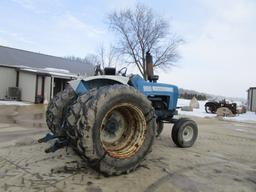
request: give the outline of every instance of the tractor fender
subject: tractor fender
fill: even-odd
[[[69,82],[70,86],[73,88],[77,95],[81,95],[93,88],[97,88],[108,85],[121,84],[127,85],[130,78],[122,76],[106,75],[101,75],[99,76],[92,76],[87,78],[74,80]]]

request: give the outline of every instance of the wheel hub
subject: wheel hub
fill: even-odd
[[[110,117],[105,126],[105,130],[104,128],[103,133],[102,141],[106,142],[107,143],[112,143],[120,139],[121,138],[123,133],[125,129],[125,120],[123,116],[117,111],[113,111]]]
[[[103,119],[101,127],[100,139],[101,139],[102,146],[107,153],[111,156],[115,158],[127,158],[135,154],[139,150],[143,143],[145,139],[145,135],[147,127],[146,122],[144,115],[141,110],[137,107],[131,104],[127,103],[123,103],[114,107],[108,111]]]
[[[183,140],[187,142],[191,140],[192,140],[193,136],[193,128],[190,126],[186,126],[183,131],[182,136],[183,134]]]

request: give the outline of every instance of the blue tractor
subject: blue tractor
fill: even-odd
[[[179,147],[191,147],[197,138],[198,130],[196,123],[188,118],[175,119],[173,115],[177,115],[176,107],[179,93],[177,86],[167,84],[157,83],[158,77],[153,74],[153,67],[151,54],[147,53],[147,81],[138,75],[126,75],[127,68],[122,69],[116,73],[115,68],[105,68],[103,72],[99,67],[96,70],[96,76],[70,81],[65,90],[57,94],[50,102],[47,109],[46,116],[47,124],[52,133],[47,134],[44,138],[40,139],[39,142],[46,142],[52,139],[56,139],[56,143],[45,152],[53,152],[64,146],[71,146],[82,158],[86,160],[91,167],[106,175],[117,175],[135,170],[138,166],[145,158],[148,153],[152,151],[152,145],[155,139],[162,131],[165,123],[174,123],[171,133],[173,142]]]

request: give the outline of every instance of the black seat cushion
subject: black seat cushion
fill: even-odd
[[[107,68],[104,68],[104,74],[107,75],[115,75],[116,73],[116,68],[109,67],[105,67]]]
[[[148,77],[149,81],[156,81],[160,78],[159,77],[158,75],[153,75]]]

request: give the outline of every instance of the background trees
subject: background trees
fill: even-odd
[[[138,3],[135,9],[127,9],[119,11],[115,11],[108,16],[110,27],[118,36],[118,43],[116,47],[116,51],[121,55],[123,55],[128,63],[136,65],[142,75],[146,80],[146,52],[150,52],[152,54],[154,61],[154,67],[163,69],[172,66],[178,58],[177,47],[183,41],[174,35],[170,33],[169,23],[165,20],[158,16],[153,13],[152,9]]]
[[[102,46],[93,54],[88,55],[84,58],[68,57],[70,59],[82,61],[102,68],[111,66],[114,67],[121,68],[120,59],[121,58],[125,61],[126,65],[132,65],[136,66],[143,77],[147,80],[146,69],[146,53],[150,52],[153,57],[153,68],[165,69],[173,66],[179,57],[177,50],[178,47],[182,41],[182,39],[173,34],[170,30],[169,21],[165,20],[153,12],[152,9],[141,4],[137,4],[134,9],[126,9],[119,11],[114,11],[108,15],[108,19],[110,28],[115,34],[116,41],[114,46],[110,45],[106,47]]]

